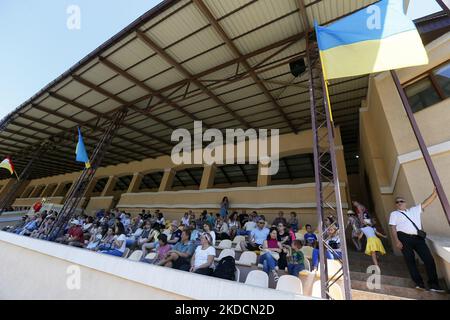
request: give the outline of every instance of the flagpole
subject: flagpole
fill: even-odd
[[[20,181],[20,179],[16,171],[14,169],[14,173],[17,178],[18,181]]]
[[[401,99],[405,110],[417,140],[418,144],[435,187],[443,209],[446,215],[448,223],[450,224],[450,205],[436,170],[433,163],[427,147],[416,121],[412,110],[405,92],[401,84],[397,74],[394,70],[391,70],[391,74]]]

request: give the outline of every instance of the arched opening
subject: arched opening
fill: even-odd
[[[144,175],[141,181],[140,187],[139,188],[139,192],[157,192],[159,189],[162,179],[164,173],[161,171],[159,172],[152,172]]]
[[[214,188],[230,188],[243,186],[246,187],[256,187],[258,178],[258,164],[234,164],[232,165],[228,165],[218,166],[215,173]]]
[[[200,186],[202,178],[203,172],[203,167],[196,167],[194,168],[188,168],[177,171],[175,174],[172,186],[172,190],[176,191],[179,190],[198,190]]]

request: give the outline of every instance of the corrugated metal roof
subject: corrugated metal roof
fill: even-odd
[[[206,8],[218,23],[239,54],[224,41],[195,1],[187,0],[167,0],[145,14],[28,100],[0,124],[0,149],[2,154],[12,154],[19,170],[25,166],[34,148],[43,140],[55,137],[63,140],[45,155],[41,162],[57,160],[62,166],[40,165],[32,177],[39,177],[75,171],[83,168],[72,159],[76,141],[76,125],[83,128],[88,151],[92,150],[102,133],[97,127],[103,125],[121,106],[127,106],[130,110],[104,161],[105,166],[168,154],[173,144],[170,140],[172,130],[180,126],[191,128],[194,119],[204,120],[206,126],[213,126],[222,129],[229,127],[253,127],[280,128],[282,133],[308,129],[309,104],[305,77],[295,78],[290,74],[288,62],[301,56],[305,48],[304,34],[297,0],[241,0],[225,1],[203,0]],[[357,120],[352,118],[367,90],[367,76],[331,82],[330,97],[345,132],[355,132],[355,136],[343,142],[347,145],[356,146]],[[363,0],[305,0],[309,20],[317,19],[322,25],[376,1]],[[257,84],[248,67],[264,84]],[[273,97],[277,107],[267,94]],[[292,124],[286,123],[286,116]]]

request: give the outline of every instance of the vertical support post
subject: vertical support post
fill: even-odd
[[[205,164],[200,186],[198,190],[205,190],[213,187],[214,183],[215,175],[217,167],[215,164],[211,164],[213,165],[206,165]]]
[[[344,292],[346,300],[351,300],[351,285],[347,251],[347,247],[345,233],[345,227],[343,215],[341,194],[340,191],[340,187],[338,170],[336,158],[336,152],[334,140],[334,128],[331,119],[331,113],[327,96],[323,98],[327,125],[329,150],[333,175],[333,180],[335,199],[335,206],[337,213],[337,219],[341,230],[339,230],[340,246],[342,257],[341,261],[342,265],[344,281]],[[327,89],[323,74],[321,73],[322,88],[325,96]]]
[[[42,154],[47,150],[50,145],[50,143],[46,141],[41,144],[35,151],[30,160],[20,174],[19,178],[9,191],[0,201],[0,214],[6,210],[14,201],[17,193],[20,189],[25,181],[27,180],[31,173],[34,162],[39,160]]]
[[[437,193],[448,222],[450,225],[450,205],[447,197],[443,188],[440,180],[433,163],[427,147],[416,121],[412,110],[405,92],[401,84],[396,72],[392,70],[391,73],[393,79],[401,99],[415,136],[429,172],[431,176],[433,183],[436,188]]]
[[[314,166],[316,197],[316,208],[318,219],[318,229],[321,235],[324,231],[323,225],[324,215],[322,204],[322,187],[320,170],[319,143],[318,132],[319,128],[317,127],[318,123],[316,116],[316,100],[314,91],[315,89],[314,81],[313,64],[311,54],[311,50],[309,34],[305,36],[306,42],[306,57],[308,68],[309,88],[310,104],[311,120],[313,135],[313,144]],[[319,265],[321,285],[321,294],[323,299],[327,299],[328,297],[326,293],[327,289],[328,275],[327,266],[325,260],[325,251],[323,237],[319,235],[318,239],[319,245]]]
[[[103,135],[92,154],[90,162],[92,167],[88,168],[85,168],[80,176],[72,186],[66,197],[62,208],[58,215],[56,220],[50,233],[49,232],[48,240],[54,240],[63,233],[65,226],[79,207],[81,201],[86,193],[87,189],[94,177],[97,170],[100,166],[105,154],[117,131],[121,125],[127,114],[128,109],[125,106],[123,109],[119,110],[109,124],[109,126]]]

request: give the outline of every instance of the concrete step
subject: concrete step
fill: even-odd
[[[352,280],[352,289],[391,296],[393,296],[411,299],[420,300],[450,300],[450,294],[441,294],[428,291],[424,291],[418,290],[414,288],[403,287],[387,284],[381,284],[381,288],[372,290],[368,289],[367,286],[366,281]]]
[[[381,274],[381,278],[380,280],[381,284],[387,284],[400,287],[413,288],[415,287],[415,283],[408,277],[409,278],[403,277],[398,277],[386,275]],[[362,272],[356,272],[352,271],[351,270],[350,275],[351,280],[360,281],[366,282],[368,278],[372,276],[370,274]]]
[[[413,300],[407,298],[389,295],[372,292],[364,291],[360,290],[352,289],[352,300]]]

